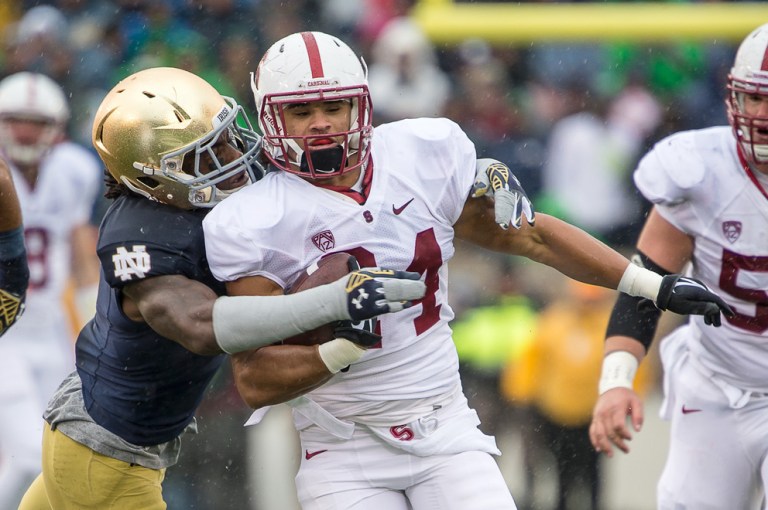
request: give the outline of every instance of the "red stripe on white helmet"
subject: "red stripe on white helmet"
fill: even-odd
[[[309,32],[302,32],[301,35],[307,50],[312,78],[319,78],[324,76],[323,64],[317,42],[313,33]]]

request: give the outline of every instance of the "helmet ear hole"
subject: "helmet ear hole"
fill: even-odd
[[[160,182],[155,179],[151,177],[144,176],[140,176],[135,179],[138,181],[148,188],[153,189],[157,188],[160,184]]]

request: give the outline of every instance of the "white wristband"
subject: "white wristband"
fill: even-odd
[[[626,269],[616,289],[631,296],[643,297],[652,300],[656,302],[662,281],[662,276],[654,272],[634,264],[630,263]]]
[[[367,350],[346,339],[338,338],[320,345],[318,350],[321,358],[330,372],[334,374],[359,359]]]
[[[634,355],[626,351],[614,351],[605,356],[603,361],[601,377],[598,390],[600,395],[611,389],[620,387],[632,389],[634,379],[638,366],[638,360]]]

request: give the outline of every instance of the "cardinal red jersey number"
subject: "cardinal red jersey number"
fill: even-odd
[[[37,227],[31,227],[24,230],[24,240],[30,274],[29,283],[29,290],[39,289],[46,286],[50,275],[48,255],[49,251],[49,234],[46,229]]]
[[[736,309],[733,317],[726,317],[727,321],[736,327],[760,334],[768,330],[768,294],[765,290],[745,288],[738,285],[738,275],[741,270],[753,272],[768,272],[768,257],[762,256],[745,256],[723,249],[722,264],[719,286],[725,292],[735,297],[755,304],[755,315],[751,316],[740,313]]]
[[[417,272],[425,276],[426,292],[422,299],[414,302],[414,304],[422,304],[422,313],[414,319],[414,325],[417,336],[437,323],[439,319],[441,306],[436,303],[436,293],[439,287],[439,278],[438,271],[442,264],[442,254],[434,233],[434,229],[430,228],[417,234],[412,260],[406,271]],[[377,263],[374,254],[362,247],[358,247],[345,251],[356,257],[361,267],[377,267]],[[379,329],[381,323],[377,323],[377,330]]]

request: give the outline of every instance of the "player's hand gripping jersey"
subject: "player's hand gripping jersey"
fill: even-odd
[[[663,140],[642,160],[634,176],[636,185],[647,198],[658,206],[659,213],[678,229],[696,237],[693,274],[728,302],[736,313],[732,316],[724,316],[721,328],[704,327],[702,316],[692,316],[689,320],[690,335],[689,346],[701,363],[730,383],[740,388],[768,392],[768,360],[765,335],[768,330],[768,214],[768,198],[752,181],[745,168],[746,163],[739,158],[731,129],[727,126],[680,133]],[[761,187],[768,188],[764,181]]]
[[[425,413],[425,409],[409,408],[407,401],[447,394],[459,388],[458,362],[448,323],[454,316],[446,298],[447,262],[454,254],[452,225],[456,222],[471,191],[475,175],[476,155],[473,145],[457,125],[444,119],[419,119],[392,123],[375,128],[372,161],[364,174],[362,193],[332,193],[287,172],[272,171],[261,181],[228,199],[227,208],[216,208],[204,221],[209,261],[213,274],[224,282],[251,275],[263,275],[288,289],[305,268],[327,253],[351,252],[363,267],[377,266],[420,272],[427,286],[426,296],[409,310],[379,317],[381,348],[370,349],[360,360],[309,395],[337,417],[377,425],[406,422]]]

